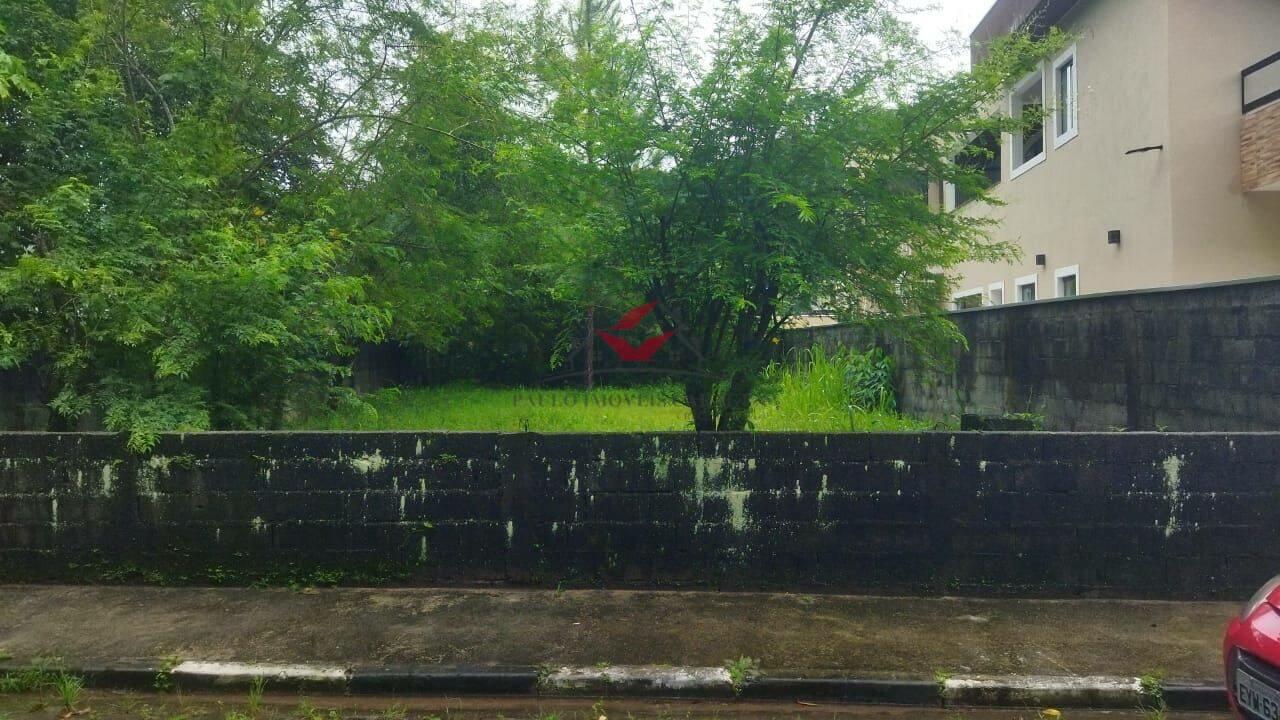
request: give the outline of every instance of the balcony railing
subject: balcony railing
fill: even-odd
[[[1277,53],[1245,69],[1242,73],[1242,96],[1243,112],[1248,113],[1256,109],[1280,100],[1280,53]]]

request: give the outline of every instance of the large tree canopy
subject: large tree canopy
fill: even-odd
[[[685,393],[698,429],[740,430],[747,423],[751,394],[778,332],[792,317],[820,305],[850,319],[910,322],[913,337],[947,331],[941,312],[951,284],[946,271],[963,261],[1007,258],[1013,249],[987,239],[988,221],[928,207],[925,180],[941,178],[991,202],[980,176],[952,158],[974,132],[1010,130],[1012,121],[989,111],[1003,89],[1061,42],[1011,37],[993,47],[990,60],[970,74],[942,76],[889,3],[882,0],[774,0],[751,14],[730,3],[716,22],[716,34],[703,46],[659,13],[632,15],[631,22],[601,23],[589,44],[579,40],[543,66],[548,111],[567,162],[564,184],[590,188],[595,281],[657,302],[665,324],[683,334],[685,343],[670,343],[686,376]]]
[[[354,99],[315,71],[326,63],[355,65],[361,50],[336,45],[335,10],[302,1],[268,11],[257,3],[154,0],[63,2],[16,0],[0,8],[7,52],[26,58],[30,84],[5,102],[0,141],[0,366],[36,363],[58,428],[90,415],[110,428],[132,430],[135,445],[146,446],[159,430],[278,425],[286,400],[309,383],[327,384],[342,369],[333,363],[358,340],[382,336],[388,313],[365,301],[365,278],[343,271],[351,248],[332,210],[338,188],[327,168],[341,161],[327,137],[313,129]]]
[[[356,344],[390,336],[439,347],[462,317],[480,323],[511,265],[506,260],[537,243],[536,224],[504,193],[495,152],[517,132],[520,63],[510,61],[515,34],[486,31],[484,18],[464,22],[417,3],[371,0],[15,0],[0,7],[0,320],[0,367],[36,366],[56,429],[81,421],[132,431],[136,445],[149,444],[158,430],[279,426],[288,401],[333,388]],[[516,275],[506,287],[526,288]]]

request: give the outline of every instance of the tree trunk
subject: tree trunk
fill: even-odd
[[[745,371],[739,371],[734,373],[729,382],[728,387],[722,398],[717,429],[721,431],[740,431],[745,430],[749,420],[751,405],[751,397],[755,382],[755,374]]]
[[[716,425],[713,404],[713,385],[710,381],[702,379],[695,379],[685,382],[685,395],[686,401],[692,413],[695,431],[700,432],[715,431]]]

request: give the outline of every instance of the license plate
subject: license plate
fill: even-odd
[[[1237,670],[1237,676],[1236,699],[1241,708],[1258,717],[1268,720],[1280,720],[1280,692],[1267,685],[1261,680],[1241,670]]]

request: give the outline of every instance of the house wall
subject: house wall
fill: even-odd
[[[1003,281],[1006,302],[1014,297],[1013,279],[1035,274],[1039,281],[1039,298],[1054,297],[1054,269],[1075,265],[1080,267],[1080,293],[1170,285],[1174,279],[1172,256],[1171,166],[1168,154],[1157,151],[1126,156],[1126,150],[1169,143],[1169,0],[1085,0],[1065,17],[1062,25],[1076,37],[1079,97],[1078,136],[1056,150],[1048,139],[1045,162],[1013,179],[1009,136],[1004,138],[1002,154],[1004,180],[993,193],[1007,205],[993,208],[968,206],[961,211],[982,214],[1002,221],[992,238],[1018,244],[1023,256],[1012,264],[965,264],[958,267],[958,292]],[[1122,244],[1107,244],[1108,230],[1122,230]],[[1036,253],[1047,254],[1047,265],[1040,269],[1034,262]],[[1046,98],[1054,97],[1052,78],[1046,87]]]
[[[1280,274],[1280,192],[1243,192],[1241,161],[1241,70],[1280,51],[1280,3],[1276,0],[1166,0],[1169,5],[1169,66],[1177,69],[1169,76],[1171,118],[1169,148],[1172,182],[1174,284]],[[1269,140],[1280,145],[1280,126]]]

